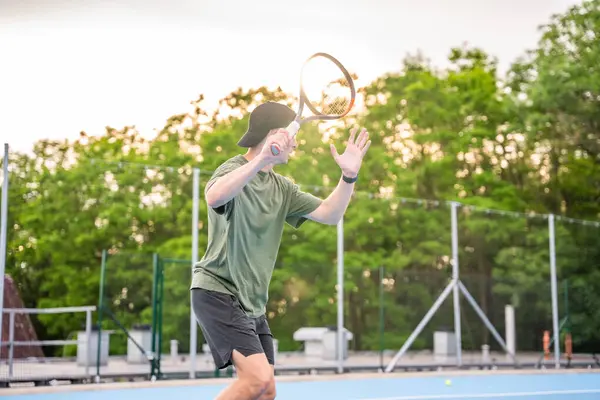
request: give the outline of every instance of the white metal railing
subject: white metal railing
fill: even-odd
[[[79,344],[79,340],[53,340],[31,341],[16,341],[14,337],[15,333],[15,315],[20,314],[49,314],[72,313],[86,313],[85,335],[86,341],[85,374],[90,376],[89,372],[91,353],[92,312],[96,311],[97,306],[82,306],[78,307],[39,308],[7,308],[2,310],[2,314],[9,314],[9,337],[7,342],[0,342],[0,347],[8,346],[8,378],[12,379],[14,371],[14,350],[16,346],[54,346],[75,345]]]

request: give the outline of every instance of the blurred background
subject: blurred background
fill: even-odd
[[[138,374],[148,374],[147,360],[131,354],[133,341],[149,352],[166,354],[161,370],[180,375],[213,368],[198,331],[197,364],[190,365],[190,318],[189,297],[193,228],[197,228],[200,258],[207,243],[207,209],[201,193],[216,166],[242,151],[235,144],[246,128],[248,112],[267,99],[295,106],[301,62],[315,51],[330,52],[358,76],[359,105],[341,124],[310,124],[299,134],[300,146],[289,163],[277,170],[318,196],[326,197],[340,177],[329,151],[330,141],[341,151],[351,126],[367,127],[373,141],[356,186],[357,192],[344,220],[344,321],[352,336],[348,342],[348,365],[381,368],[388,364],[449,282],[452,271],[451,202],[458,202],[457,229],[461,281],[502,337],[506,336],[506,306],[514,311],[514,350],[532,365],[548,357],[544,331],[553,331],[550,259],[556,261],[562,352],[568,336],[572,343],[572,358],[595,364],[600,347],[600,1],[532,0],[527,2],[458,0],[390,1],[198,1],[0,1],[0,142],[9,143],[6,252],[0,376],[4,381]],[[337,229],[308,222],[298,231],[287,226],[271,284],[268,317],[279,347],[281,370],[334,365],[335,357],[312,351],[306,340],[293,336],[302,328],[326,328],[336,324]],[[433,366],[454,362],[452,349],[440,353],[434,334],[454,330],[452,298],[448,298],[411,347],[408,363]],[[506,361],[498,344],[473,308],[462,299],[462,344],[467,362],[481,363],[485,346],[496,360]],[[193,224],[193,171],[198,170],[199,219]],[[100,326],[106,336],[98,353],[90,333]],[[99,321],[98,306],[107,308]]]

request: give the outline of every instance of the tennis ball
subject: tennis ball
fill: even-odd
[[[447,386],[451,386],[452,383],[450,379],[447,379],[445,382],[445,383]]]

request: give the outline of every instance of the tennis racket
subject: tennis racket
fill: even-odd
[[[343,65],[335,58],[329,54],[320,52],[313,55],[307,59],[303,65],[301,73],[299,104],[295,119],[286,128],[291,138],[295,137],[302,125],[308,122],[318,120],[334,120],[339,119],[347,115],[353,107],[355,102],[356,92],[352,77]],[[276,143],[272,143],[271,148],[272,155],[278,155],[282,148]],[[305,105],[313,115],[302,118]]]

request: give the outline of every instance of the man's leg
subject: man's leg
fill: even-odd
[[[210,348],[217,368],[222,369],[234,363],[238,377],[238,379],[221,393],[215,400],[257,400],[267,389],[273,375],[272,369],[266,356],[257,332],[256,321],[245,314],[241,308],[238,301],[231,295],[200,289],[194,289],[192,293],[192,303],[194,311],[206,340]]]
[[[270,380],[265,391],[263,393],[259,399],[260,400],[274,400],[276,397],[276,385],[274,375],[274,366],[271,366],[271,375]]]
[[[276,397],[276,387],[274,375],[274,349],[273,338],[265,316],[256,319],[255,322],[259,340],[264,353],[253,355],[246,357],[239,353],[234,351],[233,361],[236,367],[239,379],[230,386],[224,390],[216,400],[243,399],[246,394],[251,395],[255,394],[262,390],[261,394],[253,399],[260,400],[274,400]]]
[[[256,330],[259,335],[259,339],[267,360],[271,367],[271,377],[268,385],[265,391],[259,399],[260,400],[274,400],[276,396],[276,387],[274,373],[274,369],[275,359],[273,338],[265,315],[256,320]]]
[[[233,362],[235,366],[237,375],[237,380],[221,392],[215,400],[270,400],[274,399],[274,394],[270,396],[269,391],[274,386],[273,371],[272,366],[270,366],[264,353],[251,355],[246,357],[236,350],[233,351]]]

